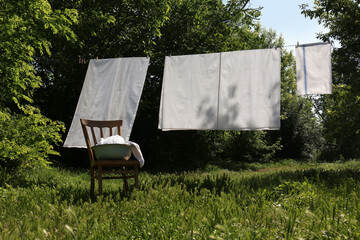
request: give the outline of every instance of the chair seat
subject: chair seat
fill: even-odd
[[[91,166],[93,166],[93,167],[101,165],[107,167],[105,166],[111,167],[115,167],[120,166],[118,167],[125,166],[140,166],[140,165],[139,161],[135,160],[98,160],[93,162],[92,162]]]

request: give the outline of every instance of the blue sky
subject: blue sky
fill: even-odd
[[[306,3],[311,7],[313,6],[313,0],[251,0],[250,6],[254,8],[261,6],[263,7],[262,12],[262,16],[260,17],[260,21],[261,25],[268,29],[271,28],[276,31],[279,36],[281,33],[285,41],[285,45],[295,45],[298,41],[300,44],[318,42],[322,41],[316,38],[316,32],[327,32],[323,26],[318,24],[316,19],[311,20],[302,15],[299,5]]]

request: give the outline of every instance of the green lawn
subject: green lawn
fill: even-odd
[[[15,180],[4,174],[0,175],[0,239],[267,239],[360,239],[360,161],[353,160],[345,163],[312,164],[289,161],[265,165],[257,164],[241,165],[238,171],[231,171],[210,165],[204,171],[188,172],[174,174],[164,173],[152,174],[142,171],[140,177],[140,190],[132,190],[129,195],[122,191],[122,181],[110,180],[104,182],[104,197],[92,202],[89,197],[89,173],[72,171],[52,168],[48,169],[40,169],[18,176]]]

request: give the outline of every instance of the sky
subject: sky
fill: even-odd
[[[298,41],[300,45],[301,44],[318,42],[322,41],[316,38],[316,33],[321,32],[328,32],[323,26],[319,25],[316,19],[311,20],[302,15],[299,5],[307,3],[311,9],[314,5],[312,0],[251,0],[250,3],[252,8],[256,8],[262,5],[263,9],[261,11],[260,21],[261,25],[267,29],[271,28],[276,31],[279,36],[281,33],[285,41],[285,46],[290,45],[295,45]]]

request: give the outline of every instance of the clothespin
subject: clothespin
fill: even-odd
[[[98,57],[96,57],[96,60],[98,60]]]
[[[298,41],[296,47],[299,47],[300,46],[299,43]]]

